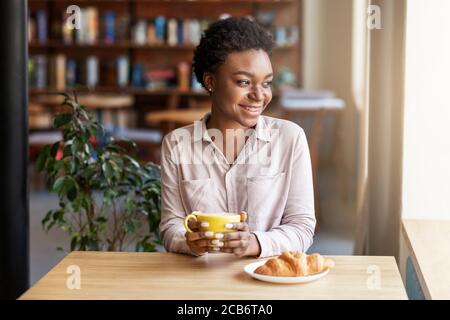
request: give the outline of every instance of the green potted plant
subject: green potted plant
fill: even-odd
[[[132,248],[137,251],[155,251],[161,243],[159,236],[160,206],[160,167],[152,163],[142,163],[135,158],[136,144],[130,141],[115,139],[106,135],[103,128],[83,106],[79,104],[75,92],[73,98],[65,93],[63,105],[68,106],[68,111],[57,114],[54,120],[54,127],[60,129],[63,135],[62,140],[41,149],[36,161],[36,168],[38,172],[44,171],[46,175],[46,184],[49,191],[57,194],[59,199],[59,207],[48,212],[42,221],[43,229],[48,230],[57,227],[70,234],[70,250],[80,250],[123,251]]]

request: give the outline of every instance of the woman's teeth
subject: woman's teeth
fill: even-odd
[[[260,110],[260,107],[254,107],[250,106],[240,105],[242,107],[246,110],[252,112],[256,112]]]

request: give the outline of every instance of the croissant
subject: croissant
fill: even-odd
[[[278,276],[289,276],[293,277],[300,276],[305,276],[324,271],[326,269],[334,267],[334,261],[326,258],[317,253],[310,255],[300,252],[284,252],[277,258],[269,259],[266,263],[255,270],[255,273],[263,275]]]

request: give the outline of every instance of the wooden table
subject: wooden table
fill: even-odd
[[[407,298],[394,257],[340,256],[330,257],[335,260],[336,265],[327,276],[314,282],[303,284],[276,284],[263,282],[253,279],[243,271],[243,266],[257,260],[249,258],[240,259],[228,254],[208,254],[202,257],[197,257],[168,253],[72,252],[36,284],[20,297],[20,299],[167,299],[175,300],[186,299],[224,300],[255,299],[401,299]],[[68,289],[67,280],[74,274],[66,273],[69,267],[80,269],[80,289]],[[381,281],[379,287],[373,287],[373,271],[378,268]]]
[[[402,222],[402,232],[405,237],[408,251],[411,256],[412,262],[417,273],[417,276],[424,295],[426,299],[450,299],[450,245],[450,221],[446,220],[432,220],[404,219]]]

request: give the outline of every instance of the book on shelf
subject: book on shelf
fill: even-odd
[[[74,59],[69,59],[67,60],[66,71],[66,85],[72,87],[76,85],[77,64],[77,61]]]
[[[37,39],[39,43],[43,43],[47,42],[48,38],[48,25],[47,12],[44,10],[37,10],[36,13],[36,23]]]
[[[64,90],[66,86],[66,59],[65,55],[61,54],[58,54],[55,58],[56,71],[55,82],[55,87],[59,90]]]
[[[128,28],[129,18],[127,14],[118,14],[111,10],[107,10],[100,16],[97,8],[92,7],[81,8],[81,25],[79,29],[72,28],[66,23],[69,16],[65,13],[62,20],[61,31],[62,42],[66,44],[72,44],[74,41],[78,44],[86,44],[90,45],[98,43],[100,40],[106,44],[113,44],[117,41],[123,41],[129,39]]]
[[[89,56],[84,59],[76,59],[62,54],[50,55],[48,59],[46,55],[31,55],[28,62],[29,79],[30,87],[39,89],[50,88],[62,91],[68,87],[85,86],[90,90],[94,90],[99,87],[108,87],[120,89],[127,88],[131,85],[132,88],[146,88],[150,90],[155,90],[175,88],[182,92],[193,91],[203,91],[201,84],[195,79],[195,75],[191,70],[191,65],[187,62],[180,62],[176,65],[162,66],[150,66],[144,63],[135,63],[131,64],[128,56],[124,55],[113,58],[100,60],[99,57],[93,55]]]
[[[184,24],[182,20],[177,20],[176,27],[177,29],[176,33],[177,37],[176,44],[187,44],[187,43],[184,38],[184,32],[183,27],[184,29]]]
[[[173,46],[177,45],[178,41],[177,34],[178,30],[177,23],[176,19],[173,18],[168,20],[167,31],[167,41],[168,45]]]
[[[146,20],[142,19],[138,21],[134,27],[133,34],[133,40],[136,44],[143,45],[147,43],[147,24]]]
[[[113,44],[115,41],[116,36],[115,29],[116,19],[115,14],[114,12],[109,10],[105,12],[103,17],[104,17],[103,21],[104,25],[103,24],[104,36],[104,42],[108,44]]]
[[[192,43],[191,42],[191,20],[189,19],[183,19],[185,20],[181,20],[180,23],[179,28],[181,28],[182,29],[178,31],[182,33],[182,41],[179,43],[186,44],[184,45]]]
[[[91,45],[96,44],[100,41],[107,44],[113,44],[119,41],[126,41],[131,40],[138,44],[143,45],[147,44],[151,45],[166,44],[170,46],[183,45],[197,45],[200,40],[202,33],[209,25],[211,21],[206,19],[193,19],[169,18],[162,15],[157,16],[153,19],[139,19],[133,27],[130,35],[130,17],[128,13],[106,10],[100,14],[96,7],[88,6],[81,9],[81,25],[79,29],[73,29],[66,23],[69,16],[65,13],[62,19],[53,19],[52,30],[53,36],[57,35],[65,45],[74,43]],[[28,21],[28,32],[30,42],[46,43],[49,38],[49,20],[47,10],[39,10],[30,15]],[[271,23],[266,23],[268,29],[273,35],[275,42],[278,46],[294,45],[298,42],[299,34],[298,26],[275,26]],[[53,26],[56,22],[61,25],[54,30]]]
[[[87,32],[86,39],[88,44],[92,44],[97,43],[98,39],[99,30],[98,29],[99,25],[98,20],[98,10],[94,7],[90,7],[86,9],[86,17],[87,29],[86,27]]]
[[[134,65],[133,63],[132,71],[131,82],[133,87],[140,88],[145,86],[144,81],[144,69],[143,65],[139,63],[135,63]]]
[[[117,85],[122,88],[127,87],[129,82],[129,60],[128,56],[119,56],[117,59]]]
[[[30,56],[29,63],[29,71],[30,87],[43,88],[49,87],[58,90],[65,90],[67,86],[71,87],[80,84],[85,84],[88,88],[92,89],[99,85],[99,60],[97,56],[88,56],[85,60],[77,60],[72,58],[68,58],[63,54],[58,54],[54,55],[51,55],[49,61],[47,61],[47,55],[38,55]]]
[[[130,16],[126,13],[121,13],[116,16],[115,33],[116,37],[115,40],[118,41],[126,41],[130,39]]]
[[[62,42],[65,44],[72,44],[74,40],[73,38],[74,33],[74,29],[68,22],[67,24],[67,20],[63,20],[61,31],[62,38]]]
[[[36,22],[34,18],[30,16],[29,15],[28,22],[28,40],[31,44],[32,43],[36,42]]]
[[[86,75],[87,75],[86,84],[89,89],[94,89],[97,85],[99,81],[99,62],[97,57],[95,56],[89,56],[86,61],[86,66],[87,70]]]
[[[78,29],[72,27],[67,23],[68,15],[65,15],[62,20],[61,30],[62,38],[63,43],[70,44],[74,41],[78,44],[94,44],[98,42],[99,36],[99,23],[98,12],[97,8],[93,7],[87,7],[85,8],[81,8],[80,15],[81,13],[81,21],[80,28]]]
[[[61,91],[66,89],[67,77],[73,71],[73,67],[70,63],[68,69],[66,63],[68,62],[65,55],[62,54],[50,55],[49,81],[48,86],[57,90]],[[69,85],[74,85],[74,83],[69,83]]]
[[[189,39],[190,37],[190,43],[194,45],[197,45],[200,41],[201,36],[202,32],[200,22],[197,20],[194,19],[190,21],[189,35],[190,34]]]
[[[146,88],[152,90],[172,88],[176,86],[176,81],[177,75],[174,67],[157,67],[159,68],[153,67],[155,68],[148,68],[146,71],[144,76],[146,81]]]
[[[178,89],[181,91],[187,91],[189,90],[190,78],[190,65],[186,62],[180,62],[177,67],[178,73]]]
[[[187,19],[167,18],[164,16],[158,16],[151,20],[143,19],[139,19],[131,30],[131,36],[129,33],[130,16],[126,13],[118,13],[111,10],[107,10],[100,15],[98,9],[94,7],[85,7],[80,10],[81,16],[81,23],[80,28],[76,29],[71,26],[68,20],[71,17],[65,12],[61,19],[54,19],[52,25],[52,34],[55,39],[60,39],[63,44],[95,45],[100,41],[106,44],[113,44],[117,42],[132,40],[136,44],[143,45],[147,44],[152,45],[159,45],[166,44],[170,46],[185,45],[198,45],[203,31],[209,25],[210,21],[203,19]],[[38,10],[34,15],[30,15],[28,22],[29,41],[43,43],[47,42],[48,38],[48,16],[46,10]],[[283,29],[280,29],[279,33],[287,32]]]
[[[163,16],[159,16],[154,19],[155,30],[156,34],[156,39],[158,44],[162,44],[165,42],[166,32],[166,18]]]
[[[202,24],[205,27],[209,22],[205,20],[201,22],[196,19],[177,19],[173,18],[167,19],[163,16],[159,16],[150,21],[143,19],[138,20],[133,29],[133,42],[142,45],[148,44],[151,45],[157,45],[166,44],[170,46],[183,45],[196,45],[200,42]]]
[[[38,88],[45,88],[47,85],[47,71],[48,63],[47,56],[43,55],[37,55],[33,58],[35,58],[35,86]]]

